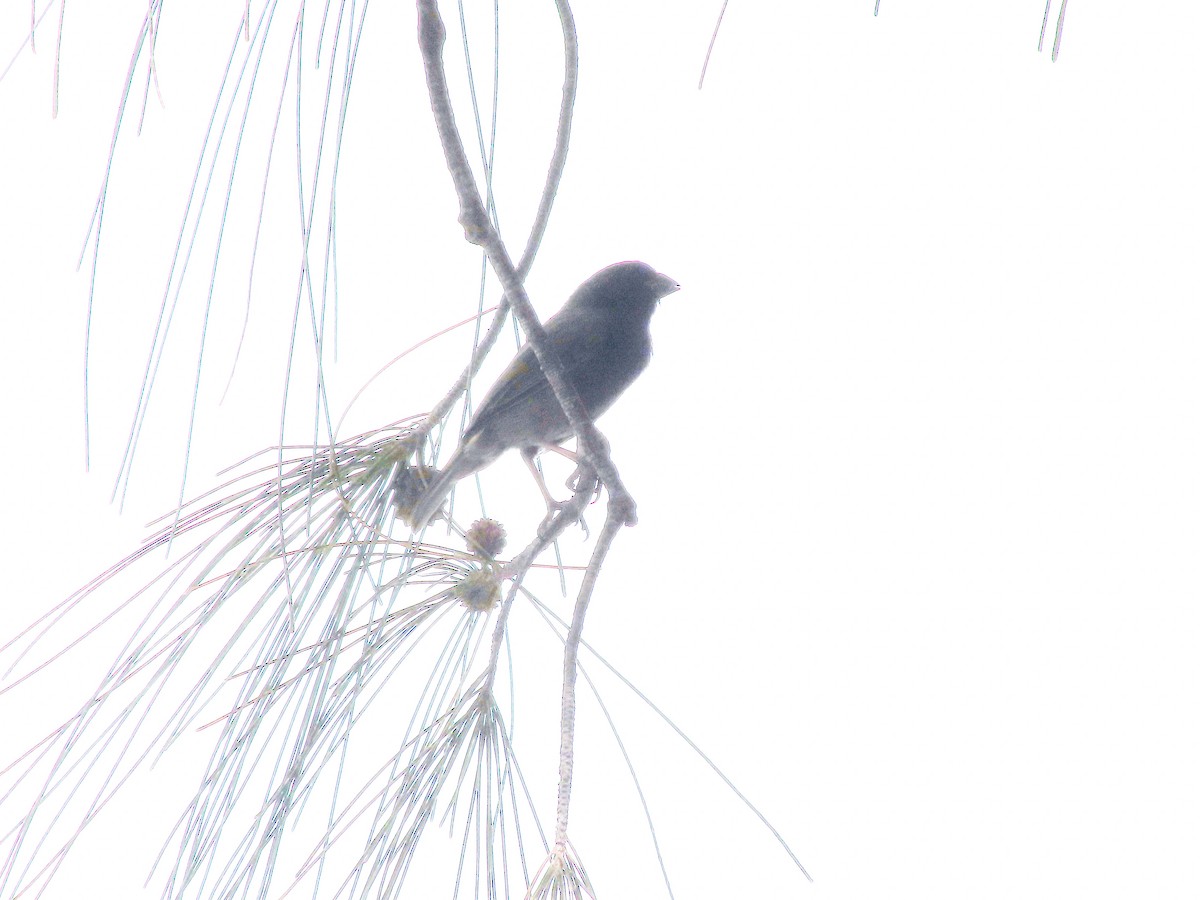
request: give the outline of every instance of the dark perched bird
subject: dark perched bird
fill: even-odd
[[[545,323],[547,338],[593,420],[604,413],[645,368],[652,354],[648,323],[660,299],[680,289],[676,281],[641,262],[621,262],[602,269],[579,286],[560,310]],[[573,435],[572,429],[530,346],[527,342],[494,384],[477,409],[455,453],[431,482],[409,517],[414,529],[419,530],[437,513],[456,482],[486,467],[509,448],[520,448],[529,462],[539,449],[555,446]]]

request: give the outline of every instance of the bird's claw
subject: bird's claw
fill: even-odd
[[[565,482],[565,486],[575,494],[580,490],[580,483],[585,474],[583,465],[577,467]],[[599,481],[594,478],[594,474],[589,470],[587,475],[594,480],[594,486],[592,489],[592,496],[588,504],[595,503],[599,498],[601,493],[602,485]]]
[[[576,497],[567,500],[559,501],[548,498],[546,502],[547,508],[546,515],[538,527],[538,536],[543,536],[551,530],[559,516],[571,515],[571,508],[576,504]],[[584,518],[585,507],[580,509],[575,521],[583,529],[585,541],[590,535],[590,531]]]

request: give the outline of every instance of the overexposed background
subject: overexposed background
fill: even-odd
[[[627,1],[576,9],[582,68],[572,150],[550,229],[527,287],[543,315],[595,268],[639,257],[683,283],[652,322],[657,354],[649,370],[601,423],[642,519],[617,541],[589,619],[588,639],[671,714],[773,821],[817,880],[810,887],[758,825],[670,732],[610,685],[679,897],[1196,897],[1199,829],[1200,347],[1197,8],[1172,0],[1149,9],[1110,1],[1071,6],[1059,62],[1035,51],[1043,3],[885,2],[877,19],[869,2],[729,6],[703,92],[695,84],[719,5]],[[135,547],[144,523],[177,502],[213,243],[211,225],[194,252],[122,512],[109,503],[204,130],[243,2],[166,7],[156,45],[157,79],[139,138],[140,86],[123,129],[106,210],[92,326],[91,472],[84,472],[82,368],[89,263],[75,273],[144,3],[66,7],[58,119],[51,118],[54,27],[0,80],[0,332],[8,512],[1,527],[7,576],[0,618],[4,638]],[[407,347],[475,310],[480,254],[463,242],[428,109],[409,5],[373,5],[366,19],[338,173],[337,356],[325,368],[335,418],[374,372]],[[279,440],[284,361],[297,272],[295,138],[279,138],[245,347],[223,404],[246,305],[246,266],[284,62],[265,64],[217,274],[186,493],[214,485],[217,470]],[[550,8],[503,9],[496,199],[509,248],[518,255],[549,157],[561,66],[557,19]],[[602,897],[663,896],[634,794],[595,705],[583,704],[572,834]],[[129,804],[98,824],[47,896],[133,897],[196,775],[184,750],[131,787]],[[471,334],[461,330],[390,368],[352,407],[343,435],[427,410],[465,359]],[[68,662],[0,699],[6,760],[74,708],[83,668]],[[516,546],[537,520],[539,501],[511,458],[485,477],[490,512],[509,522]],[[490,9],[467,7],[482,79],[490,70]],[[28,7],[12,6],[0,21],[4,64],[27,28]],[[312,440],[311,388],[289,407],[288,439]],[[448,64],[462,88],[461,43],[449,8]],[[318,113],[325,74],[309,61],[304,91]],[[459,125],[475,150],[469,106],[459,103]],[[311,11],[303,45],[314,55],[317,14]],[[557,669],[543,688],[556,716]],[[289,6],[274,27],[288,34],[297,14]]]

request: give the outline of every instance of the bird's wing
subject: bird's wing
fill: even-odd
[[[499,377],[477,409],[470,425],[464,435],[464,440],[512,410],[554,399],[554,394],[531,347],[527,342]],[[603,317],[596,317],[591,311],[564,309],[548,321],[546,328],[549,341],[556,351],[567,375],[579,391],[582,376],[597,367],[605,358],[609,332]]]

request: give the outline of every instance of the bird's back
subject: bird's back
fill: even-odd
[[[648,328],[607,310],[565,308],[546,322],[547,337],[592,419],[602,414],[647,365],[651,352]],[[525,345],[481,403],[464,435],[464,440],[485,432],[508,446],[536,446],[568,439],[571,428],[529,344]]]

